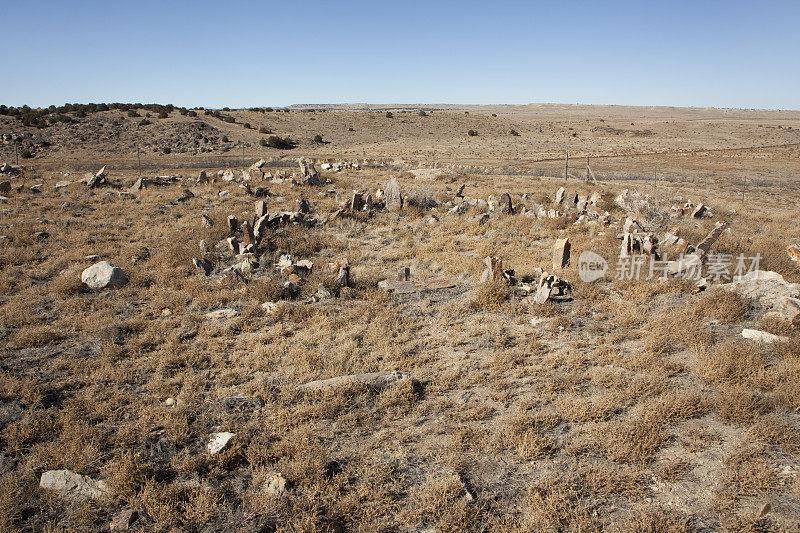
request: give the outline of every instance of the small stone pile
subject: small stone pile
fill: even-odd
[[[673,204],[670,208],[670,217],[677,218],[687,216],[697,219],[708,217],[713,217],[713,215],[703,203],[695,204],[690,200],[689,200],[682,204]]]
[[[334,163],[324,163],[319,167],[323,170],[334,172],[339,172],[346,169],[359,169],[360,167],[358,163],[353,163],[346,161],[341,161]]]

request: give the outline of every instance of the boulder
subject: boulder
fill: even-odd
[[[107,261],[101,261],[83,270],[81,277],[81,281],[89,287],[93,289],[101,289],[109,287],[115,288],[119,288],[125,285],[128,281],[126,276],[122,269],[113,265]]]
[[[731,290],[751,299],[753,303],[766,311],[768,315],[776,316],[785,319],[796,326],[800,326],[800,284],[787,283],[782,276],[776,272],[755,270],[735,279],[729,283],[720,286],[727,290]]]
[[[101,498],[107,490],[106,484],[102,481],[96,481],[87,476],[83,476],[69,470],[49,470],[42,473],[40,480],[39,486],[44,489],[56,492],[64,499],[75,501],[84,501]]]
[[[226,447],[229,442],[235,435],[235,433],[225,432],[217,432],[211,434],[207,446],[207,450],[209,454],[213,455],[221,451]]]

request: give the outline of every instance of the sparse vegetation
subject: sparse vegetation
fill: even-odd
[[[552,210],[555,191],[564,184],[564,159],[553,139],[589,129],[582,117],[549,121],[528,109],[508,121],[527,133],[519,140],[482,108],[468,117],[456,108],[419,122],[411,106],[388,127],[382,112],[318,112],[312,130],[307,112],[270,117],[279,135],[238,130],[210,119],[186,120],[190,112],[137,131],[136,107],[26,131],[18,118],[1,117],[3,161],[13,161],[17,149],[37,155],[7,174],[0,247],[0,531],[104,531],[123,508],[137,510],[136,531],[694,531],[784,531],[796,527],[800,454],[800,334],[796,326],[759,308],[756,301],[717,287],[699,291],[693,281],[617,279],[614,271],[626,212],[613,201],[625,189],[651,195],[653,162],[659,162],[658,203],[630,213],[659,237],[669,230],[695,246],[722,219],[732,225],[712,249],[729,255],[762,253],[762,265],[800,283],[800,270],[786,255],[787,244],[800,241],[797,224],[796,147],[685,152],[713,124],[708,142],[780,145],[789,128],[751,126],[734,110],[685,112],[679,127],[648,122],[655,135],[634,139],[658,155],[591,159],[600,183],[584,183],[582,153],[570,154],[569,192],[603,194],[594,207],[613,216],[613,224],[531,216],[540,206]],[[302,223],[274,224],[252,255],[261,264],[251,273],[225,270],[244,258],[229,251],[227,219],[232,214],[252,224],[256,200],[273,212],[294,212],[305,198],[311,210]],[[249,188],[269,186],[269,197],[251,197],[239,181],[241,154],[220,130],[238,132],[237,145],[311,139],[318,130],[334,137],[337,153],[304,144],[293,154],[248,148],[244,169],[263,156],[275,181],[266,183],[253,171]],[[68,501],[38,486],[43,470],[67,469],[106,483],[107,497],[86,503]],[[572,301],[535,303],[537,269],[552,270],[554,239],[564,236],[572,242],[572,262],[557,273],[572,284]],[[349,374],[396,370],[411,377],[381,388],[352,383],[330,391],[300,391],[302,383]],[[627,129],[580,134],[588,150],[625,151],[634,137],[622,112],[602,108],[609,124]],[[131,279],[117,290],[88,289],[80,275],[95,255],[119,265]],[[299,185],[297,157],[321,151],[333,166],[321,169],[324,186]],[[587,249],[611,260],[604,280],[581,282],[577,259]],[[142,176],[183,176],[179,182],[127,192],[139,176],[132,141],[141,144]],[[706,202],[714,218],[669,217],[669,205],[690,199]],[[277,266],[286,253],[315,265],[292,283]],[[509,192],[518,214],[484,216],[487,198]],[[377,282],[396,279],[406,266],[419,292],[387,293]],[[397,177],[404,207],[390,212],[379,195]],[[486,255],[503,258],[503,278],[480,283]],[[106,183],[90,189],[77,181],[101,167],[94,160],[108,161]],[[372,210],[340,211],[356,191],[372,195]],[[788,337],[768,345],[741,337],[743,327]],[[212,432],[236,433],[223,451],[212,455],[206,448]],[[349,287],[333,282],[342,259],[350,261]],[[198,158],[183,149],[185,138],[214,150]],[[192,266],[202,256],[213,265],[209,277]],[[231,318],[207,318],[206,312],[234,308]],[[65,134],[75,133],[76,153],[64,145]],[[216,177],[229,167],[236,173],[233,183]],[[749,175],[746,203],[737,179]],[[481,128],[481,136],[462,139],[466,128]],[[210,183],[194,181],[202,168]],[[460,202],[463,214],[447,214]]]

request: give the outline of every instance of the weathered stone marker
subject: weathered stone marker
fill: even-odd
[[[509,192],[504,192],[501,196],[499,200],[499,206],[502,214],[510,215],[514,213],[512,202]]]
[[[401,210],[403,206],[403,201],[398,181],[395,177],[391,177],[391,179],[385,184],[384,189],[386,208],[393,213]]]
[[[570,253],[571,245],[568,238],[564,238],[556,240],[553,257],[553,266],[554,270],[566,267],[570,261]]]

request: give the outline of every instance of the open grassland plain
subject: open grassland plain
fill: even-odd
[[[72,114],[45,127],[25,126],[19,116],[1,115],[0,236],[0,530],[6,531],[438,531],[796,531],[800,520],[800,323],[770,298],[798,289],[800,267],[790,246],[800,241],[800,112],[533,105],[529,106],[319,106],[231,111],[118,109]],[[679,250],[701,261],[704,280],[646,275],[658,261],[678,259]],[[750,292],[730,284],[737,257],[759,257],[759,270],[778,273]],[[583,282],[579,255],[594,252],[610,265],[605,277]],[[641,276],[618,275],[623,244],[642,261]],[[716,278],[707,271],[717,253],[733,259],[729,275]],[[121,269],[108,279],[83,272],[104,260]],[[571,259],[554,267],[554,246],[568,238]],[[706,250],[701,242],[721,221],[729,225]],[[291,140],[292,149],[274,148],[274,137]],[[563,295],[550,283],[569,283]]]

